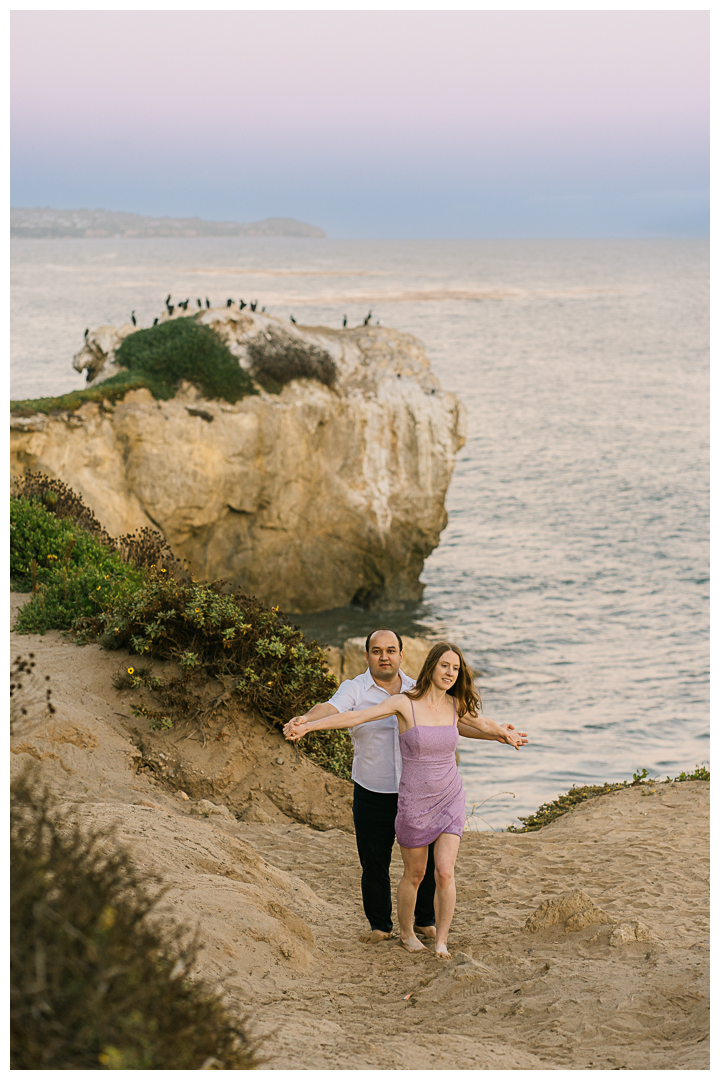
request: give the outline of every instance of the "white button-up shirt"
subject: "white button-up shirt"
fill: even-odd
[[[393,715],[353,727],[350,731],[354,746],[352,779],[370,791],[385,793],[397,793],[402,769],[397,717]],[[362,710],[380,703],[391,694],[375,681],[368,668],[364,673],[351,680],[344,680],[330,702],[339,712]],[[402,692],[413,688],[416,682],[399,670]]]

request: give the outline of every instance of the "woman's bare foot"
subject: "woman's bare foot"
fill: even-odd
[[[368,933],[359,935],[358,940],[363,943],[370,944],[374,944],[384,940],[392,939],[392,932],[386,932],[376,929]]]
[[[406,939],[401,937],[399,944],[409,952],[416,953],[423,951],[427,951],[426,947],[421,943],[417,937],[414,934]]]
[[[413,929],[416,935],[419,935],[427,939],[435,939],[436,935],[436,929],[434,925],[424,926],[414,925]]]
[[[435,948],[435,958],[441,961],[446,961],[451,958],[445,943],[436,943]]]

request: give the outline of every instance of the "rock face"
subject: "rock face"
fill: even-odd
[[[116,405],[88,403],[73,413],[11,420],[11,467],[14,475],[37,469],[63,480],[80,493],[110,533],[116,535],[144,526],[159,528],[199,579],[226,578],[250,593],[289,612],[321,610],[353,602],[388,611],[421,597],[420,571],[447,521],[444,501],[457,451],[464,441],[462,408],[455,396],[441,390],[420,343],[409,335],[376,326],[337,331],[321,327],[299,327],[267,315],[242,313],[236,306],[197,316],[221,335],[241,365],[262,382],[265,355],[270,375],[277,374],[277,351],[309,356],[307,371],[320,373],[316,378],[293,378],[275,394],[263,390],[234,404],[203,399],[186,383],[173,400],[157,402],[146,389],[131,391]],[[117,371],[113,352],[133,328],[104,328],[90,334],[74,365],[96,383]]]

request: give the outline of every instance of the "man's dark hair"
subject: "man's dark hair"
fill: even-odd
[[[365,646],[366,653],[369,653],[371,639],[377,632],[388,632],[394,634],[398,643],[399,652],[403,652],[403,642],[401,636],[394,630],[382,627],[374,630],[367,636]]]

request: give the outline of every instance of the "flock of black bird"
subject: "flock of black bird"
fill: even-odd
[[[186,312],[190,303],[189,298],[172,305],[171,301],[172,297],[168,293],[165,304],[168,314],[172,316],[176,307]],[[241,311],[248,306],[251,312],[256,312],[259,300],[252,301],[248,304],[242,299],[238,299],[237,305]],[[371,308],[361,324],[366,327],[370,324],[372,313]],[[133,326],[137,326],[137,320],[134,308],[130,317]],[[229,309],[237,302],[228,297],[226,305]],[[197,308],[202,310],[203,304],[201,298],[196,298]],[[205,301],[205,309],[211,309],[211,303],[206,296]],[[343,315],[342,326],[347,329],[347,315]],[[291,313],[290,320],[294,325],[298,325],[295,317]],[[89,327],[84,330],[84,338],[88,339]],[[160,318],[154,317],[153,326],[158,324]],[[266,310],[264,305],[260,310],[263,314]],[[380,325],[378,319],[375,325]]]
[[[171,302],[171,294],[168,294],[165,303],[168,313],[172,315],[176,306],[182,310],[187,311],[190,300],[188,299],[179,302],[175,306]],[[257,300],[247,303],[242,299],[237,300],[237,305],[242,311],[245,307],[249,307],[252,312],[256,312],[259,301]],[[229,297],[225,303],[228,308],[232,306],[236,302]],[[205,297],[205,309],[211,309],[211,304],[209,298]],[[196,297],[196,303],[199,310],[203,308],[202,300]],[[261,312],[265,312],[265,307],[261,307]]]

